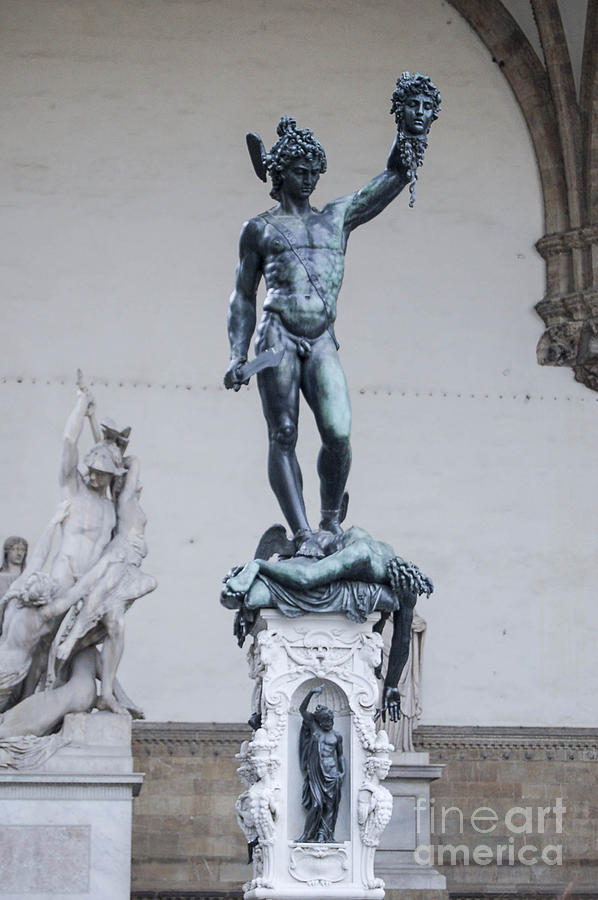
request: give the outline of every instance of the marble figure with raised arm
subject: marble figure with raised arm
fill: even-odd
[[[12,734],[42,735],[57,727],[66,713],[87,711],[93,707],[142,715],[118,684],[115,673],[123,651],[124,613],[133,601],[156,587],[155,579],[139,570],[147,551],[144,536],[146,518],[139,504],[139,461],[133,457],[122,458],[131,429],[118,429],[111,420],[103,420],[101,433],[95,420],[95,402],[79,374],[77,399],[64,431],[59,478],[63,498],[30,554],[22,573],[14,580],[2,601],[4,609],[0,639],[0,737]],[[86,418],[90,423],[94,444],[85,456],[86,470],[80,473],[78,446]],[[96,698],[96,677],[101,683],[100,699]]]

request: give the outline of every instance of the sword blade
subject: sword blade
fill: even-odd
[[[279,365],[285,353],[285,349],[280,350],[268,349],[257,355],[253,360],[242,365],[239,369],[239,375],[241,380],[245,381],[258,372],[271,367],[275,367]]]

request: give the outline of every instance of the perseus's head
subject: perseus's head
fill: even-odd
[[[296,120],[291,117],[282,116],[277,127],[278,140],[266,156],[265,163],[266,170],[270,175],[272,183],[270,194],[272,198],[278,200],[284,180],[286,170],[301,161],[307,165],[312,173],[316,173],[317,177],[325,172],[327,167],[326,155],[322,146],[309,129],[297,129]]]
[[[438,118],[441,102],[441,97],[437,88],[428,76],[417,73],[411,74],[406,71],[398,78],[392,98],[391,114],[394,114],[396,123],[399,131],[412,136],[426,135],[433,121]]]

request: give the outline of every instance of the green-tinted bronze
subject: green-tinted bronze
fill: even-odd
[[[417,178],[417,168],[423,164],[424,153],[427,146],[427,137],[431,123],[437,119],[440,110],[441,98],[438,90],[429,77],[416,73],[412,75],[408,72],[403,72],[397,82],[392,98],[391,114],[394,114],[398,132],[397,138],[401,159],[408,172],[410,183],[410,208],[415,205],[415,185]]]
[[[225,607],[237,610],[235,632],[241,646],[254,623],[257,610],[273,606],[289,617],[303,614],[332,612],[343,613],[352,621],[365,621],[370,613],[377,611],[383,615],[376,629],[381,631],[388,616],[393,613],[393,633],[384,683],[382,710],[388,712],[394,721],[399,716],[399,697],[398,682],[408,658],[413,612],[418,596],[424,593],[428,595],[433,591],[432,582],[414,565],[397,556],[390,545],[373,539],[365,530],[354,527],[347,530],[337,542],[341,546],[324,558],[316,561],[297,556],[291,559],[272,560],[257,557],[245,566],[232,569],[226,577],[220,600]],[[264,540],[260,545],[265,554],[276,549],[272,542],[267,550]]]
[[[399,129],[384,170],[356,192],[326,204],[320,211],[310,205],[310,198],[327,165],[324,150],[309,129],[298,129],[294,118],[282,117],[278,126],[279,139],[268,154],[257,134],[247,135],[248,147],[257,176],[264,180],[268,172],[272,182],[271,196],[279,202],[276,207],[245,222],[240,239],[240,259],[228,317],[231,362],[224,379],[226,387],[237,391],[248,379],[243,369],[256,323],[256,289],[264,276],[267,293],[257,334],[256,354],[271,349],[286,351],[278,365],[262,370],[257,377],[269,438],[269,480],[294,537],[299,554],[316,557],[325,555],[317,534],[310,528],[303,499],[302,476],[295,452],[300,392],[313,411],[322,442],[318,461],[321,507],[320,531],[341,535],[341,508],[351,461],[350,435],[351,413],[347,384],[338,356],[338,346],[334,332],[338,296],[344,273],[344,256],[349,234],[382,211],[415,176],[415,168],[421,163],[427,132],[439,109],[439,94],[426,77],[403,74],[393,95],[393,108]]]
[[[342,788],[346,773],[342,736],[334,730],[334,712],[327,707],[318,704],[312,713],[308,709],[311,698],[322,693],[323,685],[319,685],[307,694],[299,708],[303,720],[300,734],[299,749],[300,766],[304,777],[302,796],[302,805],[306,812],[305,827],[297,842],[335,843],[334,833],[340,804]]]

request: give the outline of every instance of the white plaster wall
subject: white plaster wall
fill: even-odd
[[[79,365],[94,383],[100,411],[133,425],[132,451],[142,456],[150,552],[145,568],[159,578],[159,589],[130,610],[122,682],[153,720],[237,720],[246,719],[250,694],[244,657],[231,636],[232,614],[218,606],[219,581],[231,565],[249,559],[262,531],[280,517],[265,476],[266,435],[255,387],[234,396],[219,387],[228,356],[225,323],[240,223],[272,202],[252,171],[243,143],[246,130],[258,130],[270,146],[280,113],[292,113],[322,139],[330,162],[313,201],[317,204],[354,189],[382,168],[394,132],[388,100],[401,69],[429,71],[441,89],[444,112],[434,128],[413,211],[404,197],[351,238],[337,328],[354,404],[354,454],[349,521],[366,527],[434,577],[437,592],[419,605],[429,624],[425,664],[425,721],[434,723],[595,725],[594,585],[596,514],[596,396],[573,382],[570,372],[537,367],[534,348],[543,326],[532,307],[543,293],[543,266],[532,245],[543,233],[538,179],[531,144],[516,103],[489,54],[451,6],[438,0],[342,2],[148,0],[126,4],[110,0],[2,0],[0,101],[2,360],[0,367],[2,496],[2,530],[34,537],[54,508],[61,431],[74,395],[74,370]],[[311,516],[317,522],[314,428],[306,412],[299,447]]]

